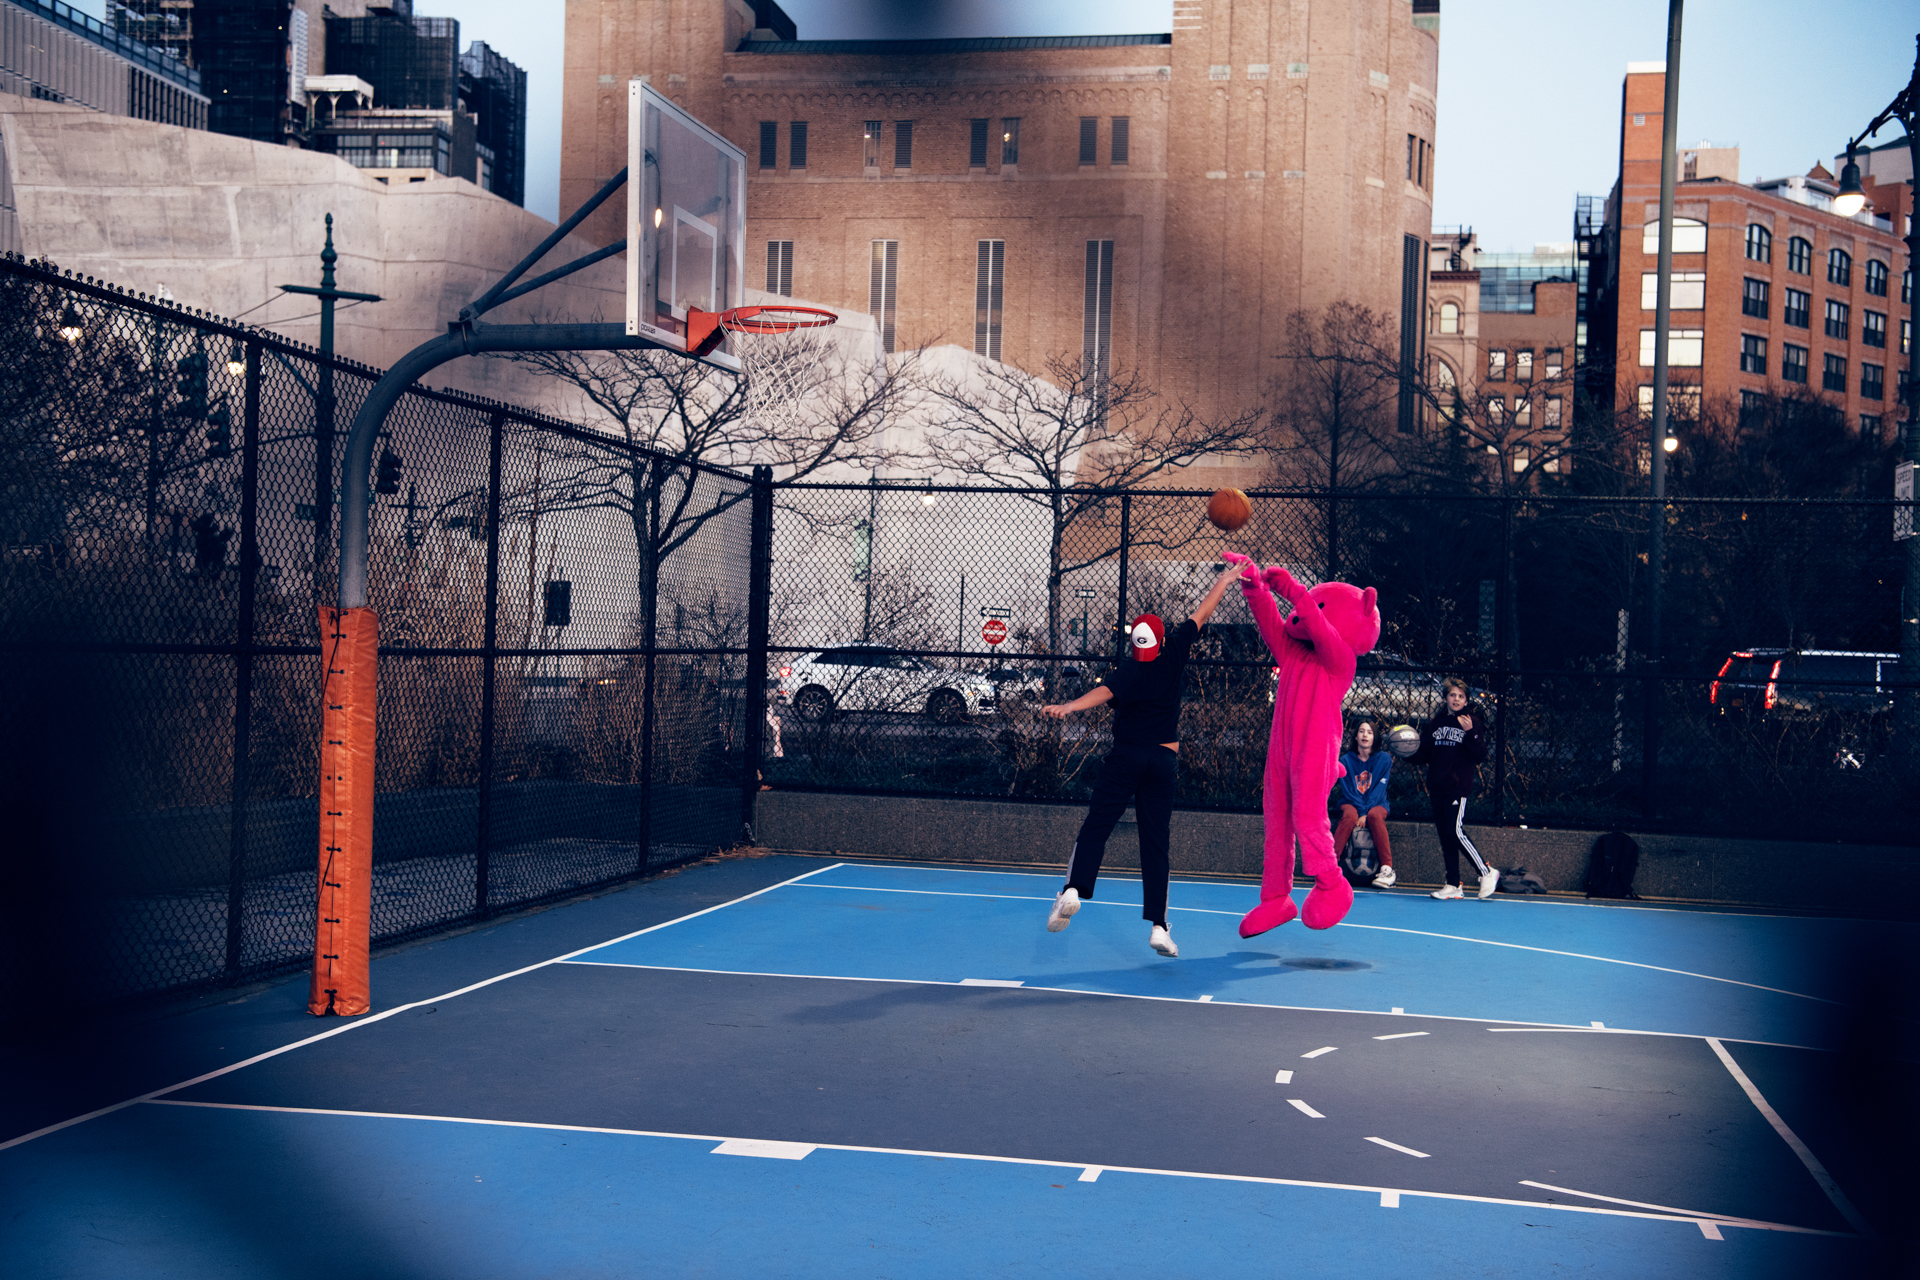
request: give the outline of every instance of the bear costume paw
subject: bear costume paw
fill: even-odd
[[[1328,929],[1339,923],[1349,911],[1354,900],[1354,888],[1339,871],[1335,870],[1317,878],[1300,913],[1303,923],[1309,928],[1319,930]]]
[[[1299,913],[1290,895],[1284,895],[1264,901],[1244,916],[1239,926],[1240,937],[1250,938],[1280,926],[1294,919]]]

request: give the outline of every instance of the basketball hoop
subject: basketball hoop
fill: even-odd
[[[791,305],[759,305],[734,308],[720,313],[690,312],[688,319],[688,353],[702,356],[731,335],[734,353],[741,362],[748,414],[762,429],[776,430],[818,390],[819,370],[831,345],[822,335],[806,332],[836,324],[838,314],[821,308]]]

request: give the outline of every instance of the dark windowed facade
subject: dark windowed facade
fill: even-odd
[[[1740,362],[1740,369],[1742,373],[1764,376],[1767,371],[1767,338],[1751,335],[1743,335]]]
[[[1810,328],[1810,294],[1804,291],[1786,288],[1783,297],[1783,321],[1789,327]]]
[[[758,167],[761,171],[774,170],[777,166],[777,149],[778,123],[773,121],[762,121],[759,125],[759,144]]]
[[[1750,224],[1747,229],[1746,240],[1746,259],[1763,263],[1771,263],[1772,235],[1768,228],[1759,224]]]
[[[1860,393],[1862,398],[1879,401],[1884,399],[1884,366],[1863,362],[1861,366]]]
[[[914,122],[909,120],[895,121],[895,144],[894,167],[898,170],[910,170],[912,165],[913,138]]]
[[[1812,244],[1805,239],[1797,236],[1790,238],[1788,247],[1787,268],[1790,272],[1797,274],[1811,274]]]
[[[1823,389],[1843,393],[1847,390],[1847,361],[1846,357],[1829,353],[1823,356]]]
[[[1743,284],[1742,311],[1744,315],[1765,319],[1769,317],[1770,295],[1770,285],[1768,281],[1745,278]]]
[[[1848,304],[1829,299],[1825,304],[1824,331],[1826,336],[1846,341],[1850,336],[1850,308]]]
[[[807,163],[808,121],[792,121],[789,128],[789,170],[806,169]]]
[[[1111,138],[1110,142],[1111,164],[1115,166],[1124,166],[1129,164],[1130,137],[1130,117],[1112,117],[1111,124]]]
[[[1889,272],[1887,264],[1876,259],[1869,259],[1864,266],[1864,283],[1867,294],[1878,297],[1887,297]]]
[[[1097,117],[1080,117],[1079,122],[1079,141],[1078,164],[1082,166],[1093,166],[1097,161],[1098,121]]]
[[[1020,118],[1002,118],[1001,147],[1002,151],[1001,164],[1005,166],[1017,165],[1019,152]]]
[[[1864,309],[1862,319],[1862,343],[1867,346],[1884,349],[1887,341],[1886,314]]]
[[[1829,283],[1850,287],[1851,280],[1852,262],[1851,256],[1841,249],[1834,249],[1829,252],[1827,275]]]
[[[989,118],[970,119],[969,160],[969,168],[985,168],[987,159]]]

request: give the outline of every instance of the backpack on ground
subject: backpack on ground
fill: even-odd
[[[1339,856],[1340,870],[1348,881],[1357,887],[1370,886],[1375,876],[1379,874],[1381,865],[1371,834],[1364,825],[1359,825],[1351,834],[1347,847]]]
[[[1543,879],[1523,866],[1502,869],[1497,887],[1499,892],[1518,894],[1546,893],[1547,889]]]
[[[1585,892],[1589,898],[1639,899],[1632,886],[1639,855],[1637,843],[1622,831],[1610,831],[1598,837],[1594,844]]]

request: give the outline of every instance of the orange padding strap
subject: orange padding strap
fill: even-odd
[[[320,757],[319,886],[315,952],[308,1010],[312,1015],[359,1015],[370,1011],[369,953],[376,745],[375,739],[378,641],[377,615],[369,608],[341,609],[324,607],[319,610],[324,674]]]

